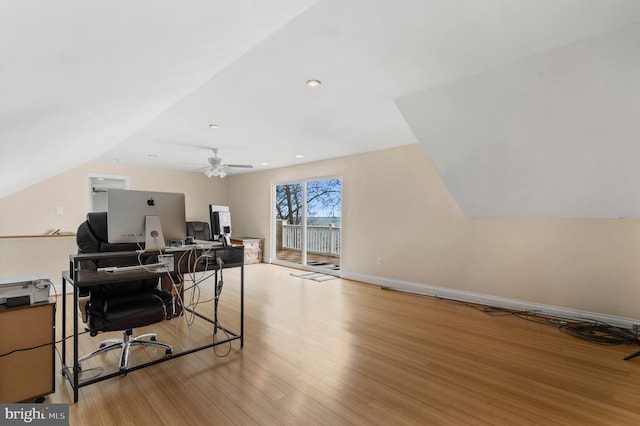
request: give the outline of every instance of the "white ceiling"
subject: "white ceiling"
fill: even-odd
[[[80,0],[0,0],[0,141],[0,197],[88,161],[195,171],[212,154],[206,147],[216,147],[225,163],[250,163],[258,170],[420,142],[467,216],[615,217],[640,215],[629,174],[640,152],[632,145],[637,109],[640,1],[631,0],[271,0],[220,1],[216,0],[114,0],[99,3]],[[324,83],[315,90],[306,86],[307,79],[320,79]],[[605,209],[596,200],[607,193]]]
[[[555,49],[458,81],[399,99],[398,104],[467,217],[511,217],[596,218],[640,217],[640,142],[640,23]]]

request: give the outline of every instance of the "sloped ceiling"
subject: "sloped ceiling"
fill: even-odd
[[[631,139],[635,132],[637,53],[636,21],[640,20],[640,2],[633,0],[386,0],[316,1],[290,0],[225,2],[217,0],[87,2],[79,0],[12,0],[0,2],[0,166],[3,170],[0,197],[90,160],[197,172],[215,146],[226,163],[250,163],[258,170],[420,142],[466,215],[493,217],[603,217],[638,216],[632,182],[635,151]],[[304,83],[311,78],[324,82],[313,90]]]
[[[518,217],[597,218],[640,217],[640,192],[637,188],[640,177],[640,119],[640,23],[567,45],[461,80],[398,99],[398,105],[466,216],[471,217]]]

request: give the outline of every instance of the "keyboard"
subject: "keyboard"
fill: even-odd
[[[169,253],[182,251],[194,248],[206,250],[216,247],[222,247],[222,243],[216,241],[198,240],[194,240],[192,244],[185,245],[177,247],[166,247],[165,252]]]
[[[150,270],[154,272],[162,272],[168,266],[164,263],[161,262],[157,263],[153,263],[142,265],[123,266],[111,267],[107,267],[97,268],[97,271],[114,272],[121,272],[141,270]]]
[[[194,244],[196,248],[200,248],[205,249],[216,247],[221,247],[222,243],[216,241],[198,240],[194,240]]]

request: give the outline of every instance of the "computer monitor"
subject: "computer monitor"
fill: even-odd
[[[228,206],[209,205],[210,213],[210,217],[212,232],[212,236],[214,240],[222,240],[223,245],[229,245],[230,243],[229,237],[230,237],[232,231],[231,226],[231,218]]]
[[[145,250],[161,250],[165,248],[166,241],[180,241],[186,239],[185,200],[185,196],[181,193],[158,192],[117,189],[108,189],[107,194],[107,227],[109,243],[145,243]]]

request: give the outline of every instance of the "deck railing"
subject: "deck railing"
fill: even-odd
[[[340,231],[340,227],[331,224],[328,226],[307,226],[307,253],[326,254],[332,256],[340,256],[341,244]],[[282,248],[292,250],[301,250],[302,244],[302,225],[291,225],[284,223],[282,225]]]

